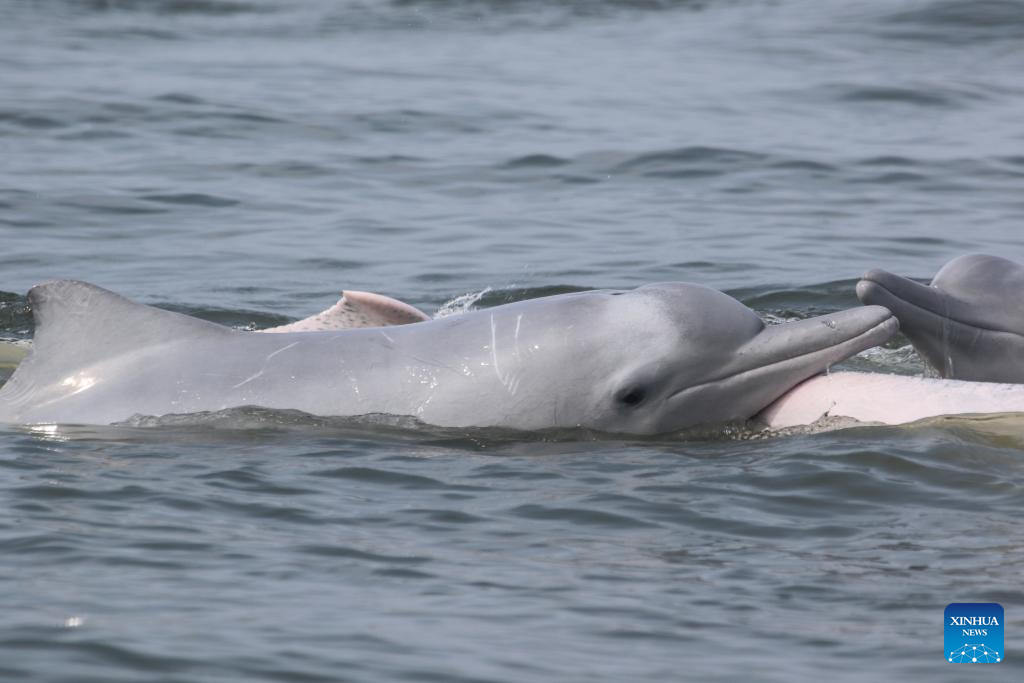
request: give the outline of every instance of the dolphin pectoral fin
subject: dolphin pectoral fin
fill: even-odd
[[[425,313],[410,305],[390,297],[373,293],[357,291],[345,291],[339,301],[327,310],[294,323],[267,329],[260,331],[273,333],[319,331],[400,325],[425,321],[431,319]]]

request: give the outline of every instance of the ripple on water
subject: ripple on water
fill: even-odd
[[[883,19],[882,26],[885,34],[897,38],[931,42],[943,46],[1017,39],[1024,37],[1024,5],[1018,0],[933,0],[922,6],[892,13]]]
[[[509,514],[526,519],[560,522],[565,522],[576,525],[615,528],[637,528],[657,526],[658,525],[630,516],[594,509],[571,507],[555,507],[530,504],[518,506],[509,511]]]
[[[299,552],[322,557],[353,559],[375,563],[394,564],[424,564],[430,562],[432,558],[420,556],[409,556],[389,555],[364,551],[346,546],[305,545],[298,548]]]
[[[152,194],[142,195],[138,198],[148,201],[165,204],[184,205],[210,207],[217,208],[238,205],[238,200],[202,193],[181,193],[179,194]]]
[[[486,491],[487,487],[448,483],[429,477],[367,467],[341,467],[313,472],[314,476],[342,479],[362,483],[407,489],[436,489],[471,492]]]

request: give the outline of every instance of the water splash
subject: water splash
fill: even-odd
[[[480,291],[462,294],[448,301],[440,306],[434,317],[437,319],[465,313],[475,309],[475,305],[486,295],[491,292],[493,288],[489,286]]]

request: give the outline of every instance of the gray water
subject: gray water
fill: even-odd
[[[266,327],[322,310],[345,288],[384,292],[433,312],[469,294],[480,307],[562,291],[684,279],[727,290],[769,319],[801,318],[855,305],[853,283],[870,266],[926,279],[948,258],[974,250],[1024,259],[1024,3],[1017,0],[536,1],[0,0],[0,338],[31,337],[26,288],[53,276],[86,279],[136,299],[239,327]],[[1006,610],[1006,660],[970,677],[1020,679],[1024,646],[1021,509],[1024,504],[1024,421],[1004,417],[766,438],[737,427],[641,440],[578,432],[519,435],[354,424],[260,411],[230,411],[201,419],[113,428],[4,428],[0,448],[0,679],[54,681],[368,681],[964,680],[969,674],[942,660],[942,611],[949,602],[1000,602]],[[919,374],[925,369],[902,338],[849,364],[862,370]]]

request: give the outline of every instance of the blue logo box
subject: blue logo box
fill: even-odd
[[[1001,605],[994,603],[951,603],[946,608],[944,614],[944,656],[949,663],[999,663],[1005,658],[1004,645],[1004,611]]]

